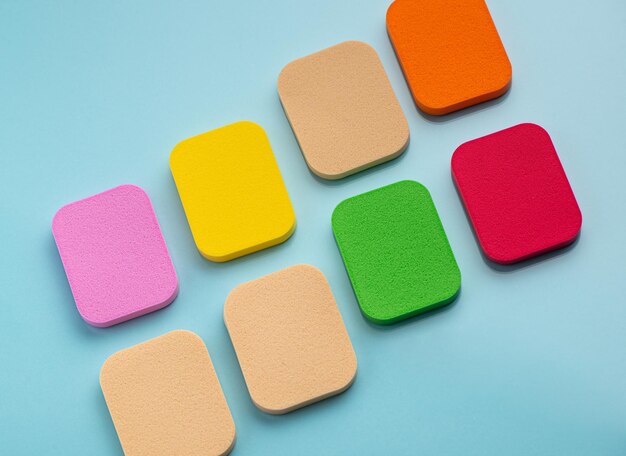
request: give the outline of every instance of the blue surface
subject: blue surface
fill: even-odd
[[[237,426],[238,440],[233,455],[408,454],[433,455],[622,455],[626,452],[626,305],[623,300],[626,148],[624,100],[626,32],[626,3],[622,0],[586,2],[531,0],[520,2],[492,0],[488,2],[514,68],[513,89],[500,100],[443,118],[427,118],[416,111],[387,38],[384,19],[389,0],[169,2],[137,1],[94,2],[3,0],[0,4],[0,220],[2,297],[0,307],[0,454],[13,455],[114,455],[122,452],[97,382],[100,366],[111,353],[178,327],[196,331],[208,345]],[[222,320],[222,305],[232,286],[300,261],[318,266],[327,274],[358,355],[359,371],[355,385],[344,394],[282,417],[268,416],[252,405]],[[450,155],[461,142],[525,121],[537,122],[551,133],[585,218],[580,242],[566,251],[513,269],[494,269],[483,261],[450,178]],[[388,328],[370,325],[360,313],[331,233],[330,216],[335,205],[346,197],[402,179],[417,179],[430,189],[464,277],[459,301],[442,311]],[[408,119],[412,137],[408,151],[400,159],[340,182],[323,182],[308,172],[275,92],[279,70],[291,60],[348,39],[366,40],[378,51]],[[112,328],[96,330],[83,322],[76,310],[50,231],[51,217],[61,205],[123,183],[137,183],[150,194],[180,278],[180,296],[169,308]],[[197,253],[168,167],[168,154],[179,140],[240,119],[255,120],[267,130],[297,213],[298,229],[286,244],[225,264],[211,264]]]

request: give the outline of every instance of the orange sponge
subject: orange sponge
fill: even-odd
[[[510,87],[512,70],[510,62],[484,0],[397,0],[388,8],[386,21],[388,33],[415,101],[420,109],[431,115],[444,115],[503,95]]]

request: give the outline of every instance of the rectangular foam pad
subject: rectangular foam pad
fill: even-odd
[[[218,262],[226,261],[281,243],[290,237],[295,228],[295,215],[285,186],[266,134],[259,125],[246,121],[236,123],[187,139],[178,144],[171,153],[170,162],[171,169],[197,248],[205,258]]]
[[[549,134],[541,126],[525,123],[461,144],[452,157],[452,175],[485,256],[492,261],[503,264],[515,263],[567,245],[573,242],[581,229],[582,216],[575,197]]]
[[[126,456],[221,456],[229,453],[235,444],[235,426],[208,352],[202,340],[193,332],[177,330],[116,353],[107,359],[101,370],[100,381],[103,393],[122,446]]]
[[[501,96],[510,88],[512,69],[508,57],[484,0],[395,0],[388,9],[386,22],[389,36],[415,101],[419,108],[428,114],[442,115]]]
[[[348,41],[291,62],[280,73],[278,81],[279,95],[286,114],[296,136],[306,162],[313,173],[325,179],[338,179],[394,158],[404,151],[409,141],[409,128],[399,103],[394,93],[378,55],[372,47],[362,42]]]
[[[351,385],[356,374],[357,364],[354,351],[329,285],[321,271],[309,265],[296,265],[238,286],[228,295],[224,310],[224,319],[252,399],[255,405],[263,411],[274,414],[285,413],[344,391]]]
[[[54,217],[52,225],[53,233],[78,310],[83,319],[91,325],[102,327],[113,325],[164,307],[173,301],[178,291],[178,279],[151,203],[147,194],[139,187],[132,185],[123,185],[62,207]]]
[[[333,231],[361,310],[368,319],[378,324],[389,324],[452,302],[460,291],[461,277],[460,272],[430,194],[424,186],[414,181],[402,181],[344,200],[333,211],[332,222]]]

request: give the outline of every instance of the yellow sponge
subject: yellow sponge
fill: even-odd
[[[227,261],[283,242],[289,238],[295,229],[295,215],[285,186],[266,134],[260,126],[252,122],[242,121],[184,140],[175,147],[170,156],[170,166],[195,242],[201,254],[208,259],[217,262]]]

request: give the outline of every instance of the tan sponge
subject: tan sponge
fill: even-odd
[[[224,319],[241,367],[252,400],[259,409],[272,414],[286,413],[298,408],[342,392],[351,385],[356,375],[357,363],[353,348],[329,285],[323,273],[316,268],[308,265],[296,265],[238,286],[230,293],[225,304]]]
[[[309,168],[318,176],[328,179],[338,179],[399,156],[407,147],[409,140],[409,127],[399,103],[394,93],[382,64],[375,50],[367,44],[359,41],[348,41],[291,62],[280,73],[278,81],[279,96]]]
[[[104,364],[101,370],[100,381],[107,405],[126,456],[170,456],[174,455],[197,456],[217,456],[229,454],[235,442],[235,426],[206,347],[201,339],[193,332],[177,330],[113,354]]]

